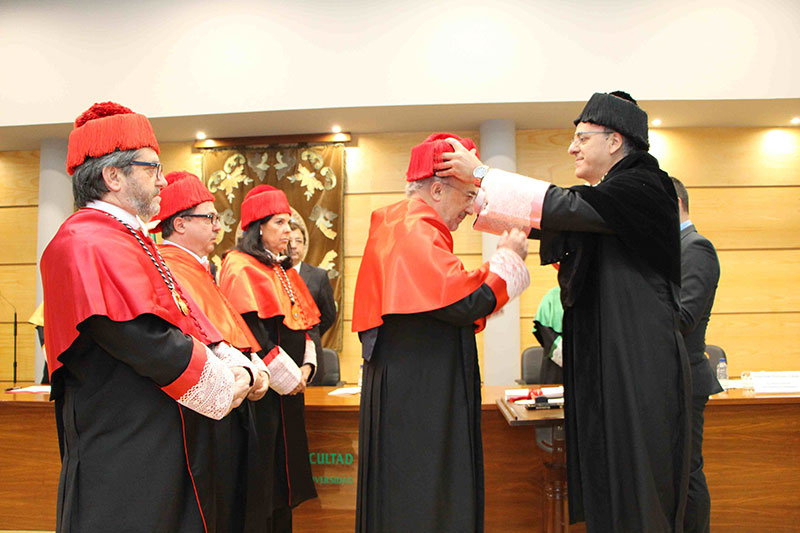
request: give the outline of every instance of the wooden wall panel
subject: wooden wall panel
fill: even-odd
[[[38,205],[38,191],[40,164],[39,151],[18,151],[16,152],[0,152],[0,205],[7,206],[33,206]]]
[[[160,149],[159,158],[163,166],[164,172],[167,173],[174,171],[188,171],[198,176],[202,177],[202,153],[199,151],[193,151],[193,143],[164,143],[159,145]]]
[[[24,322],[29,318],[35,309],[35,292],[33,288],[35,283],[36,264],[29,265],[0,265],[0,293],[16,307],[19,319]],[[8,322],[13,320],[13,311],[7,303],[3,302],[0,305],[0,321]]]
[[[3,252],[0,256],[0,264],[37,263],[36,250],[37,243],[36,238],[38,209],[35,205],[23,207],[0,207],[0,242],[3,248]]]
[[[567,152],[569,144],[574,133],[574,128],[566,129],[538,130],[521,130],[517,132],[516,139],[517,172],[538,179],[552,182],[561,186],[569,186],[584,182],[576,178],[574,174],[574,158]]]
[[[691,220],[702,234],[711,240],[718,250],[735,249],[800,248],[800,185],[789,187],[743,187],[729,188],[707,187],[688,187]]]
[[[728,356],[729,377],[737,377],[744,371],[764,370],[768,371],[791,370],[800,371],[800,313],[773,313],[751,314],[744,313],[728,314],[712,313],[706,337],[707,343],[721,346]]]
[[[800,248],[795,250],[741,251],[721,251],[719,255],[721,270],[721,276],[713,311],[719,313],[744,312],[748,313],[759,312],[800,312],[800,271]]]
[[[684,129],[665,129],[651,130],[651,151],[659,160],[662,169],[681,180],[687,186],[710,186],[719,187],[749,185],[800,185],[800,130],[796,128],[770,129],[761,128],[688,128]]]
[[[19,317],[17,346],[17,381],[35,381],[35,344],[38,343],[34,326],[26,322],[29,316]],[[13,376],[13,322],[0,322],[0,381],[11,381]]]
[[[347,194],[363,193],[403,192],[405,185],[405,177],[409,162],[412,147],[422,142],[431,132],[402,132],[400,133],[387,133],[356,135],[347,150]],[[461,137],[469,137],[479,144],[478,131],[457,131],[453,133]]]

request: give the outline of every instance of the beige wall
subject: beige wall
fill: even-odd
[[[652,131],[653,151],[668,172],[683,180],[689,190],[692,221],[717,247],[723,272],[707,339],[728,351],[730,373],[734,376],[745,370],[800,370],[800,289],[800,129],[715,128]],[[345,256],[344,349],[341,355],[343,380],[355,382],[360,362],[360,346],[356,335],[350,333],[353,289],[367,232],[371,210],[401,199],[409,150],[429,133],[425,132],[358,135],[348,150],[348,178],[345,199]],[[34,307],[35,236],[24,234],[35,218],[38,186],[38,152],[8,152],[0,154],[0,232],[4,253],[0,258],[0,291],[18,307],[22,321],[27,319]],[[572,132],[568,130],[533,130],[517,132],[517,165],[520,173],[566,185],[576,184],[566,147]],[[532,241],[528,261],[533,284],[520,298],[520,335],[522,347],[535,343],[529,327],[542,295],[557,282],[553,268],[538,266],[537,242]],[[164,143],[161,156],[167,170],[187,169],[200,174],[202,157],[191,150],[191,143]],[[480,264],[481,237],[465,223],[455,234],[455,249],[469,269]],[[0,379],[11,379],[9,312],[0,304]],[[19,372],[22,379],[33,379],[33,328],[20,327]],[[477,139],[477,132],[458,132]]]

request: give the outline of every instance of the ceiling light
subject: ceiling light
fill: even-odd
[[[205,132],[201,131],[198,131],[196,134],[196,139],[198,140],[202,140],[206,139],[206,135]]]
[[[800,117],[795,117],[790,120],[791,124],[796,125],[800,124]]]
[[[662,123],[661,119],[660,119],[657,118],[652,121],[652,125],[656,127],[660,126]]]
[[[332,128],[332,132],[335,133],[340,133],[342,130],[341,126],[335,125]]]

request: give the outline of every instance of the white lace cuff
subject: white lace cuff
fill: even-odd
[[[474,204],[481,209],[476,211],[477,217],[473,226],[475,230],[501,235],[504,231],[514,228],[521,229],[526,235],[534,228],[539,229],[541,225],[541,217],[542,207],[545,195],[551,183],[494,168],[491,168],[481,183],[481,191]]]
[[[233,399],[235,378],[231,370],[207,348],[207,358],[198,381],[177,400],[181,405],[215,420],[220,420],[228,413]]]
[[[267,373],[267,375],[271,375],[267,367],[262,360],[257,354],[253,353],[251,355],[251,360],[254,365],[258,371],[262,371]]]
[[[213,346],[212,349],[213,353],[223,362],[229,367],[237,366],[246,368],[250,371],[252,376],[254,376],[258,369],[249,358],[240,351],[225,342],[220,342]]]
[[[286,352],[281,347],[276,347],[278,350],[278,354],[267,366],[270,376],[270,387],[279,394],[284,395],[291,393],[300,383],[302,378],[300,370],[296,364]]]
[[[312,339],[306,339],[304,358],[303,364],[311,364],[315,369],[317,365],[317,358],[316,347]]]
[[[506,290],[509,300],[519,296],[530,283],[530,276],[524,261],[518,254],[507,248],[498,248],[492,256],[490,260],[490,271],[496,274],[506,282]]]

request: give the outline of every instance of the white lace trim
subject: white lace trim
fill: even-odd
[[[317,358],[316,347],[312,339],[306,339],[304,358],[303,364],[310,364],[316,367],[317,365]]]
[[[212,350],[215,355],[229,367],[237,366],[242,367],[249,368],[253,376],[257,372],[257,368],[250,359],[239,350],[224,342],[220,342],[212,347]]]
[[[207,348],[207,359],[198,382],[177,400],[181,405],[215,420],[220,420],[227,414],[230,409],[233,398],[234,376],[230,369]]]
[[[500,235],[503,231],[515,228],[521,229],[527,235],[532,228],[540,229],[541,222],[541,214],[544,197],[551,183],[527,177],[498,169],[492,168],[483,179],[481,183],[480,203],[476,202],[476,206],[480,207],[473,228],[479,231]]]
[[[258,371],[262,371],[270,375],[270,373],[267,367],[262,360],[257,354],[253,353],[251,356],[251,360],[254,365]]]
[[[279,394],[284,395],[291,393],[301,382],[301,375],[300,370],[296,364],[286,352],[280,346],[278,355],[267,365],[270,375],[270,387]]]
[[[501,277],[506,283],[506,288],[509,300],[516,298],[530,285],[530,275],[524,262],[520,256],[508,248],[499,248],[492,256],[490,260],[490,271]]]

